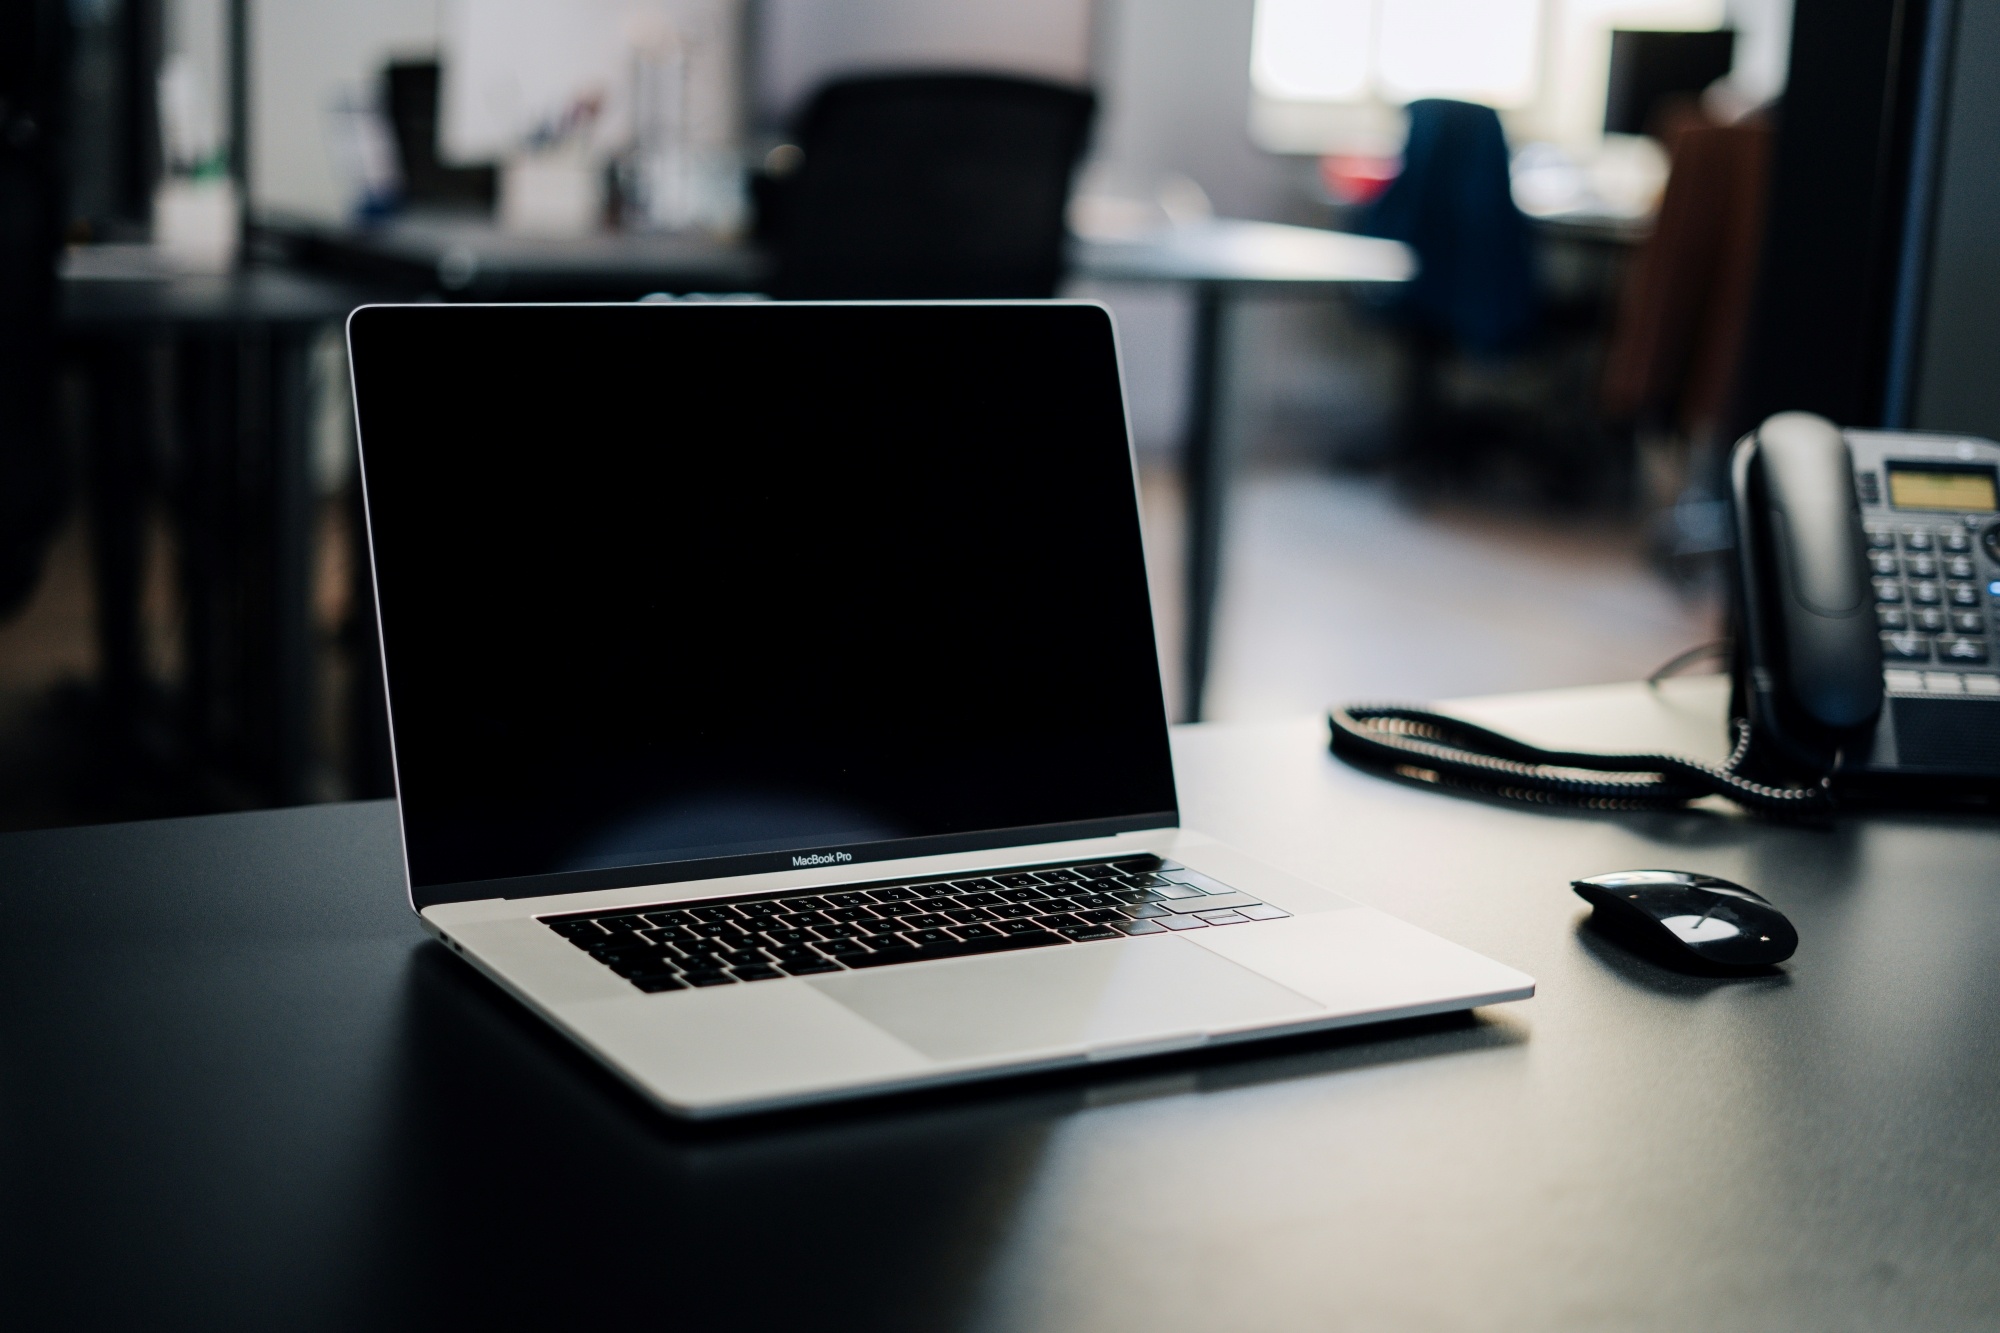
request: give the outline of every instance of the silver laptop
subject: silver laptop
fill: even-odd
[[[349,333],[409,897],[428,932],[672,1114],[710,1117],[1467,1008],[1532,995],[1531,978],[1180,827],[1113,326],[1099,305],[1039,303],[367,307],[351,316]]]

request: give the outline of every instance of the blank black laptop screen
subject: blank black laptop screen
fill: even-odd
[[[355,313],[350,331],[406,852],[417,905],[1088,836],[1174,823],[1175,797],[1109,318],[1094,306],[715,306],[376,307]]]

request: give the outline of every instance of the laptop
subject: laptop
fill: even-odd
[[[348,330],[408,894],[425,930],[672,1115],[713,1117],[1454,1010],[1529,997],[1532,978],[1180,826],[1113,323],[1091,302],[374,306],[354,312]]]

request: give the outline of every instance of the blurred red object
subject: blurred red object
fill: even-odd
[[[1323,187],[1332,201],[1345,206],[1365,205],[1378,198],[1401,171],[1401,157],[1351,154],[1330,154],[1319,158],[1319,172]]]

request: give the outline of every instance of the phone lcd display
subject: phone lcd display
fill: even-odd
[[[1994,512],[2000,508],[2000,487],[1996,487],[1995,470],[1989,466],[1959,466],[1892,462],[1887,465],[1890,500],[1895,508],[1971,512]]]

